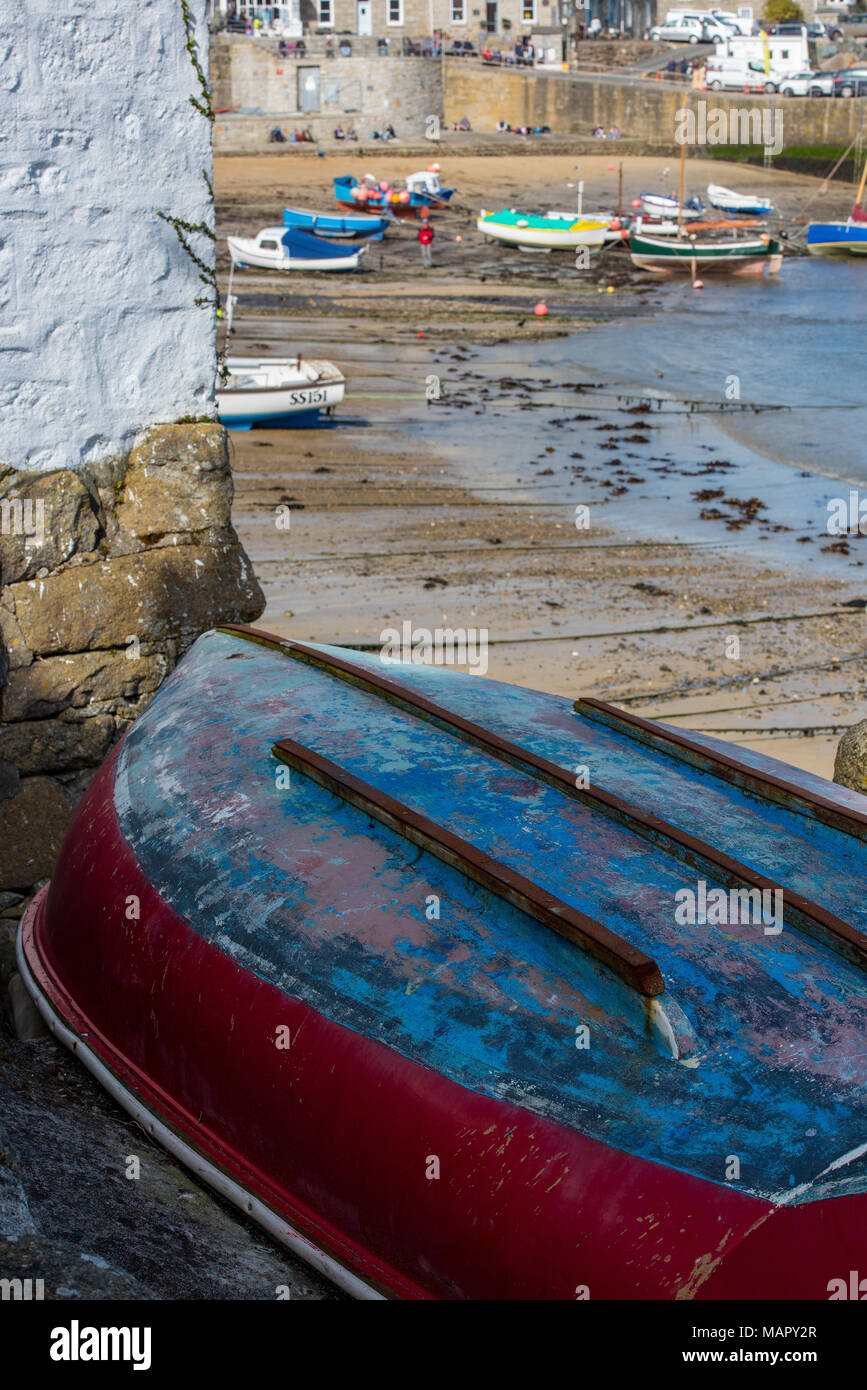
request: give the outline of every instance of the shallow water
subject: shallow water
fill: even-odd
[[[635,317],[634,300],[626,317],[550,342],[515,342],[487,348],[436,351],[444,398],[408,426],[447,453],[461,480],[490,497],[520,505],[588,505],[593,522],[623,534],[760,550],[767,561],[847,573],[867,562],[867,537],[850,537],[848,555],[828,532],[829,502],[859,484],[867,490],[867,406],[864,402],[862,318],[867,297],[867,267],[859,263],[789,260],[777,279],[709,280],[699,293],[686,281],[662,282]]]

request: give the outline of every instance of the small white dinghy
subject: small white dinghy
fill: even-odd
[[[295,228],[282,226],[263,229],[256,238],[227,237],[227,242],[233,265],[238,268],[247,267],[288,271],[345,271],[357,269],[367,249],[367,244],[350,247],[336,246],[327,241]]]
[[[331,412],[344,397],[345,377],[334,363],[324,360],[297,358],[268,359],[231,357],[226,360],[224,372],[217,374],[216,399],[219,419],[228,429],[247,430],[256,425],[269,428],[309,426],[317,423],[321,412]]]
[[[770,213],[773,209],[772,199],[738,193],[719,185],[709,184],[707,188],[708,200],[713,207],[732,216],[761,216]]]

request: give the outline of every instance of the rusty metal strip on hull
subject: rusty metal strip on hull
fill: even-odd
[[[681,829],[597,785],[579,788],[562,767],[365,668],[297,642],[243,626],[228,625],[220,629],[282,650],[286,655],[326,671],[425,719],[527,774],[538,778],[573,799],[602,813],[699,872],[708,873],[730,887],[746,884],[761,891],[782,892],[784,922],[821,942],[862,969],[867,969],[867,935],[827,910]],[[594,706],[620,714],[615,709],[593,701]]]
[[[601,960],[641,994],[651,998],[664,992],[665,984],[656,962],[623,938],[440,825],[293,740],[283,739],[273,746],[275,756],[336,795],[466,875],[522,911]]]
[[[712,749],[680,733],[602,701],[582,698],[574,702],[575,711],[586,718],[605,725],[637,742],[646,744],[701,769],[710,767],[714,774],[748,792],[774,802],[795,813],[809,816],[862,841],[867,840],[867,815],[772,775],[754,771],[716,749]]]

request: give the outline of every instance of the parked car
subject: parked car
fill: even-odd
[[[804,34],[808,34],[808,26],[804,23],[790,21],[792,22],[784,22],[769,26],[765,31],[768,35],[781,36],[798,36]]]
[[[833,41],[843,38],[842,31],[837,25],[815,21],[807,24],[807,30],[809,39],[815,42],[820,42]]]
[[[653,27],[650,32],[651,39],[666,42],[687,42],[691,44],[705,43],[710,42],[707,26],[701,21],[691,18],[668,20],[662,25]]]
[[[833,96],[835,74],[831,72],[821,72],[804,71],[788,75],[781,81],[779,89],[782,95],[789,97],[796,96],[825,97]]]
[[[836,72],[834,76],[834,84],[833,95],[839,97],[867,96],[867,67],[859,66]]]

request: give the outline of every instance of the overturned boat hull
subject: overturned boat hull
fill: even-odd
[[[867,1009],[861,880],[867,821],[864,799],[754,755],[650,725],[596,702],[570,702],[468,676],[228,629],[202,637],[90,783],[49,884],[24,915],[18,945],[21,974],[51,1027],[160,1143],[351,1294],[376,1298],[827,1298],[829,1281],[857,1267],[867,1233],[862,1041]],[[783,885],[785,930],[674,922],[673,895],[698,875],[723,886]]]

